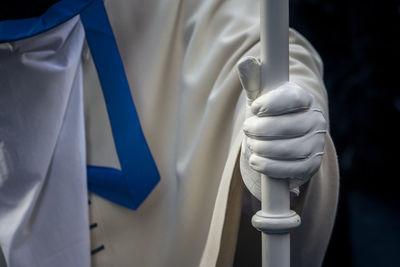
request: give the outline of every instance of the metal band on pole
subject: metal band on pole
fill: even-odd
[[[294,228],[300,225],[300,218],[295,212],[290,210],[290,194],[288,180],[270,178],[262,174],[261,183],[262,209],[255,214],[252,219],[253,226],[262,232],[262,267],[290,267],[290,231]],[[261,0],[261,25],[260,29],[261,49],[261,85],[264,93],[271,90],[289,81],[289,55],[288,34],[289,30],[288,15],[288,0]]]

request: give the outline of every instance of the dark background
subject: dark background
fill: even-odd
[[[37,17],[41,15],[53,4],[61,0],[0,0],[0,20],[20,19],[24,18]]]
[[[324,78],[329,95],[331,135],[335,143],[339,159],[341,178],[340,200],[336,222],[330,245],[324,263],[324,267],[339,266],[343,267],[350,266],[358,267],[381,266],[389,267],[400,266],[400,182],[399,168],[400,164],[400,87],[399,83],[400,69],[400,1],[345,0],[290,0],[290,25],[301,33],[312,43],[323,59],[324,65]]]

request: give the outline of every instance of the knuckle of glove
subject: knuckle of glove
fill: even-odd
[[[306,181],[314,175],[318,170],[322,162],[322,158],[323,152],[311,155],[312,156],[302,160],[291,161],[277,160],[272,159],[259,156],[253,153],[249,159],[249,166],[254,170],[261,173],[273,178],[288,179],[294,179],[299,180]]]
[[[289,160],[287,161],[300,160],[305,159],[312,156],[313,154],[323,152],[325,140],[325,135],[321,133],[314,133],[297,138],[281,140],[260,140],[251,138],[247,138],[247,148],[248,154],[253,153],[259,156],[277,160]]]
[[[286,114],[278,116],[271,116],[265,117],[251,116],[245,120],[243,127],[244,133],[251,138],[268,140],[287,139],[299,137],[317,131],[326,131],[326,122],[321,112],[317,112],[312,110],[300,113]]]
[[[289,82],[273,90],[269,91],[269,92],[255,99],[251,106],[252,112],[258,116],[274,116],[289,113],[297,112],[309,109],[312,105],[313,99],[312,95],[296,84],[291,82]]]

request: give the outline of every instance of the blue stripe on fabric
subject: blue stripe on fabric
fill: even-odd
[[[104,5],[101,0],[96,0],[81,13],[81,20],[85,29],[87,41],[96,67],[105,100],[115,144],[122,171],[110,168],[88,166],[88,184],[91,191],[128,208],[135,209],[143,202],[160,180],[158,171],[142,131],[139,119],[132,98],[122,62],[114,36]]]
[[[79,14],[86,33],[86,37],[96,67],[103,93],[111,126],[114,142],[121,167],[121,171],[113,168],[94,166],[87,166],[88,186],[90,191],[116,203],[131,209],[137,209],[150,193],[160,180],[160,176],[142,131],[139,119],[132,98],[122,62],[106,11],[102,0],[61,0],[48,9],[41,17],[17,20],[0,21],[0,42],[9,42],[33,36],[53,28]]]

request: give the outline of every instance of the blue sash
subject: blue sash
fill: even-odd
[[[0,42],[10,42],[36,35],[53,28],[79,14],[85,30],[87,40],[99,78],[103,93],[111,126],[114,142],[122,170],[98,166],[87,166],[88,187],[90,191],[116,203],[131,209],[137,209],[158,183],[160,179],[159,173],[142,131],[139,119],[132,98],[129,86],[112,29],[102,0],[63,0],[54,4],[41,17],[16,20],[0,21]]]

